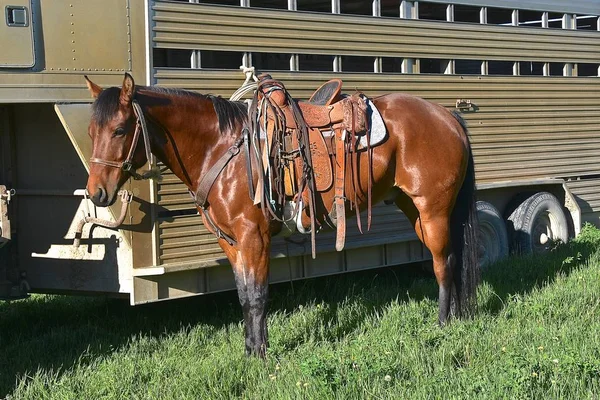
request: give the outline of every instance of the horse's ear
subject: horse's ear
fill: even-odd
[[[85,81],[86,79],[86,84],[93,98],[97,98],[102,91],[103,89],[99,86],[91,81],[86,75],[84,75]]]
[[[123,84],[120,94],[120,101],[123,106],[127,106],[131,104],[135,88],[135,84],[133,78],[129,73],[125,73]]]

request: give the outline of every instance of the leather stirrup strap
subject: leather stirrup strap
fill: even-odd
[[[353,183],[354,195],[353,205],[355,209],[357,224],[360,233],[363,233],[359,207],[359,201],[360,179],[358,167],[359,156],[358,153],[359,138],[356,134],[357,105],[355,101],[351,101],[352,119],[352,133],[350,137],[350,146],[348,153],[351,160],[351,175]]]
[[[336,240],[336,251],[342,251],[345,244],[346,227],[345,212],[345,199],[344,195],[345,183],[345,158],[346,154],[345,149],[346,130],[336,130],[336,162],[335,185],[335,195],[336,217],[337,221],[336,225],[337,229]]]
[[[371,137],[371,133],[370,118],[366,117],[366,122],[365,120],[366,128],[366,133],[365,131],[367,146],[367,163],[368,183],[367,187],[368,192],[367,194],[368,198],[367,213],[368,214],[367,221],[367,231],[370,231],[372,219],[372,171],[373,163],[372,158]]]

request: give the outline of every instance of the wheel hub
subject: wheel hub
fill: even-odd
[[[556,217],[552,215],[548,210],[539,214],[539,216],[535,219],[532,234],[533,246],[535,252],[541,252],[549,250],[555,240],[555,233],[558,229]]]

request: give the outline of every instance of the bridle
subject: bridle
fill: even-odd
[[[155,174],[150,171],[142,174],[137,173],[135,168],[133,166],[133,160],[141,132],[143,137],[146,155],[148,161],[152,166],[152,156],[148,131],[146,121],[142,109],[137,100],[133,100],[132,103],[133,108],[136,119],[136,126],[131,146],[125,161],[113,161],[96,158],[90,158],[90,163],[94,163],[120,169],[128,173],[136,180],[150,179]]]

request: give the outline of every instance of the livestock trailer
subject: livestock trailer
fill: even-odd
[[[600,4],[595,0],[568,2],[557,0],[455,0],[451,1],[261,0],[186,1],[133,0],[0,0],[0,119],[0,297],[19,297],[28,292],[108,294],[129,297],[132,305],[235,288],[232,272],[214,237],[203,226],[185,186],[162,165],[163,181],[130,181],[124,186],[134,197],[127,207],[118,204],[108,209],[96,208],[84,197],[91,143],[87,133],[91,100],[83,74],[103,86],[120,86],[125,71],[131,73],[139,84],[176,87],[228,97],[244,82],[239,66],[252,67],[282,80],[296,98],[306,98],[326,79],[343,78],[346,93],[357,89],[371,96],[394,91],[412,93],[461,112],[469,124],[476,167],[482,260],[489,263],[511,251],[542,251],[554,241],[576,235],[584,221],[600,226]],[[379,205],[374,210],[373,230],[362,236],[351,221],[345,251],[335,252],[333,233],[317,236],[318,258],[310,258],[310,240],[300,235],[273,241],[271,283],[426,260],[429,256],[403,214],[393,206]],[[78,224],[84,216],[123,221],[117,230],[89,224],[84,227],[79,248],[72,245]]]

